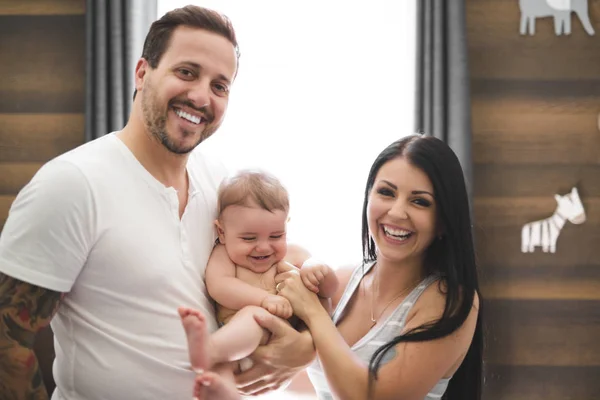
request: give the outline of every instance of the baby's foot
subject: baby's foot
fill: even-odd
[[[189,355],[192,368],[195,372],[200,373],[210,368],[209,361],[209,344],[208,346],[209,336],[205,318],[203,314],[199,311],[188,308],[180,307],[178,311],[182,321],[187,338]]]
[[[225,378],[216,373],[208,371],[197,376],[195,380],[194,399],[205,399],[209,400],[213,399],[226,400],[241,400],[241,396],[239,395],[235,386]]]

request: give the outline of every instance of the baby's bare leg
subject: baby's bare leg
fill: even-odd
[[[181,307],[178,310],[180,316],[186,333],[188,344],[188,348],[192,369],[197,372],[204,371],[211,367],[209,349],[209,336],[204,315],[199,311],[187,308]]]
[[[270,315],[269,312],[262,308],[254,306],[246,306],[235,314],[230,321],[210,336],[210,365],[234,361],[242,359],[252,354],[257,347],[261,344],[265,344],[269,338],[269,333],[260,326],[255,319],[255,315]]]

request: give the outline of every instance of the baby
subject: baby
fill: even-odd
[[[298,271],[305,285],[325,300],[335,293],[338,283],[335,273],[327,266],[310,260],[310,254],[298,246],[288,245],[286,235],[289,207],[288,192],[275,177],[263,172],[243,171],[221,183],[218,195],[218,217],[215,222],[218,238],[206,268],[205,282],[209,294],[216,302],[217,319],[221,328],[211,335],[207,334],[204,316],[198,311],[181,307],[179,312],[187,336],[191,365],[195,371],[204,371],[223,363],[230,363],[231,368],[225,369],[229,378],[233,379],[233,370],[246,370],[252,364],[247,358],[258,346],[268,342],[270,334],[255,321],[255,316],[270,313],[286,319],[294,326],[293,311],[288,300],[277,294],[275,279],[280,262],[299,267]]]

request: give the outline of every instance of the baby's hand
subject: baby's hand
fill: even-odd
[[[323,281],[330,270],[326,265],[320,264],[304,264],[300,270],[300,276],[304,284],[307,288],[315,293],[319,293],[319,286]]]
[[[285,298],[281,296],[275,295],[269,295],[261,302],[261,307],[265,309],[271,313],[282,318],[287,319],[291,317],[293,313],[292,307],[289,301]]]

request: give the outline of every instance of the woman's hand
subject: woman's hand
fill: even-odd
[[[288,299],[292,306],[295,315],[302,319],[308,326],[311,316],[321,312],[327,313],[321,304],[317,295],[306,287],[303,282],[298,269],[284,262],[280,262],[277,268],[279,272],[275,277],[277,294]]]
[[[316,355],[312,338],[308,330],[300,332],[291,327],[288,323],[273,315],[255,316],[256,323],[271,332],[271,338],[267,344],[258,347],[250,357],[254,362],[254,366],[235,377],[239,392],[245,395],[258,395],[287,386],[292,378],[312,362]]]

